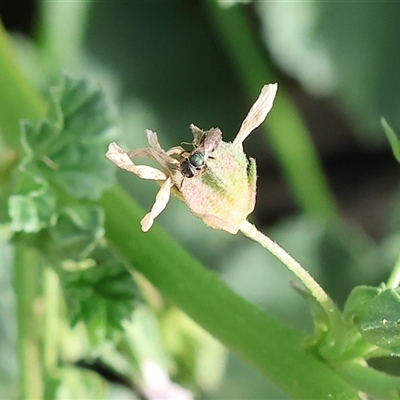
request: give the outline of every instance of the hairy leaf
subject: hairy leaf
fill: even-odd
[[[55,195],[45,180],[40,176],[21,168],[20,179],[14,194],[9,197],[8,204],[9,215],[11,219],[11,224],[13,231],[24,231],[28,233],[37,232],[46,226],[54,224],[56,219],[56,200]]]
[[[104,238],[104,214],[101,208],[94,206],[87,206],[75,204],[65,207],[61,211],[56,225],[50,228],[49,232],[51,240],[50,248],[60,259],[81,260],[89,256],[92,251],[100,244]]]
[[[116,117],[110,103],[100,89],[92,86],[85,80],[75,80],[66,76],[59,86],[52,88],[48,117],[35,125],[25,120],[21,125],[21,141],[25,154],[17,175],[14,193],[9,197],[8,211],[14,231],[36,232],[44,228],[54,225],[59,212],[58,207],[67,200],[86,198],[91,200],[98,199],[104,190],[113,185],[115,170],[112,164],[103,156],[108,143],[114,138]],[[66,200],[60,187],[72,197]],[[58,192],[59,198],[55,197]]]
[[[83,270],[70,272],[63,272],[63,287],[72,326],[81,321],[87,326],[91,342],[95,345],[106,338],[112,338],[114,332],[122,329],[121,323],[125,319],[130,319],[134,306],[134,302],[137,296],[137,289],[132,277],[123,265],[119,264],[115,261],[112,261]]]
[[[48,180],[61,186],[73,197],[95,199],[99,198],[103,190],[110,187],[114,182],[114,168],[104,156],[107,145],[115,136],[115,129],[116,119],[114,110],[102,91],[98,88],[93,88],[86,80],[74,80],[65,76],[64,81],[58,86],[52,89],[49,119],[41,122],[35,126],[25,122],[22,132],[22,143],[27,155],[26,163],[35,165]]]

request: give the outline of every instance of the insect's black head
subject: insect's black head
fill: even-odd
[[[181,163],[180,166],[180,170],[183,176],[187,178],[192,178],[194,175],[196,171],[196,166],[192,164],[189,160],[190,159],[187,159]]]

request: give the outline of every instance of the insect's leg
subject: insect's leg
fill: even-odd
[[[186,151],[183,147],[179,146],[175,146],[177,147],[173,147],[166,152],[169,155],[177,154],[180,155],[186,154],[190,154],[190,153]]]

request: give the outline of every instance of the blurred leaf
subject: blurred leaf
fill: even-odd
[[[177,367],[173,375],[174,379],[188,387],[196,387],[203,393],[210,393],[214,391],[220,386],[225,367],[227,354],[226,349],[207,332],[190,319],[177,308],[171,307],[161,317],[161,329],[164,347],[174,360]]]
[[[99,88],[94,88],[85,80],[74,80],[65,76],[63,82],[51,90],[52,101],[50,105],[49,120],[43,121],[35,126],[25,122],[22,132],[22,141],[27,157],[25,161],[28,167],[33,166],[37,167],[44,176],[51,181],[61,186],[71,195],[77,198],[98,199],[104,189],[111,187],[114,182],[114,168],[104,156],[108,144],[115,136],[114,127],[116,120],[114,111],[104,94]]]
[[[19,183],[14,194],[9,197],[8,206],[8,210],[11,221],[11,226],[14,231],[24,231],[28,233],[36,232],[54,223],[56,219],[56,201],[55,194],[49,186],[48,182],[35,172],[29,171],[23,166],[20,168]]]
[[[166,370],[168,367],[170,362],[169,357],[166,353],[161,342],[160,335],[159,322],[155,313],[147,304],[141,304],[136,308],[132,318],[124,323],[124,327],[126,332],[126,340],[129,347],[135,363],[142,369],[144,363],[148,360],[152,360]]]
[[[137,296],[137,289],[132,277],[123,265],[111,261],[109,262],[83,270],[70,272],[64,271],[62,274],[63,278],[62,283],[72,326],[81,321],[87,326],[90,340],[93,345],[97,345],[103,340],[107,338],[112,338],[115,332],[122,330],[121,324],[124,319],[130,319],[134,306],[134,302]]]
[[[238,4],[246,4],[252,2],[252,0],[218,0],[218,3],[220,7],[225,8],[237,5]]]
[[[99,198],[103,190],[111,186],[114,182],[115,168],[104,156],[107,145],[115,133],[112,128],[115,123],[115,115],[100,89],[90,87],[89,82],[82,80],[74,80],[65,76],[63,83],[52,89],[52,100],[49,120],[43,120],[34,126],[28,122],[23,123],[21,129],[21,140],[25,155],[20,167],[15,192],[9,199],[9,213],[14,231],[37,232],[43,228],[53,225],[57,216],[56,197],[50,185],[61,186],[73,197],[95,199]]]
[[[359,127],[358,133],[370,141],[381,142],[381,137],[376,134],[379,127],[379,118],[385,114],[394,124],[399,125],[399,101],[398,90],[400,78],[398,73],[399,65],[398,53],[399,45],[397,32],[399,8],[400,2],[367,2],[361,8],[357,2],[344,2],[339,4],[335,2],[256,2],[256,9],[259,13],[264,39],[268,45],[268,50],[280,67],[312,92],[336,97],[346,109],[346,115],[352,117],[354,126]]]
[[[49,232],[52,240],[50,250],[56,253],[60,257],[64,259],[80,260],[88,256],[95,247],[100,244],[104,236],[104,211],[99,207],[94,206],[72,205],[62,209],[56,225],[50,228]]]
[[[329,341],[328,332],[332,330],[332,327],[330,326],[329,319],[327,315],[320,302],[316,300],[314,296],[303,286],[297,283],[298,282],[293,282],[292,285],[293,289],[297,292],[308,302],[312,315],[313,315],[314,331],[312,335],[306,339],[305,346],[314,348],[326,346]]]
[[[394,156],[399,163],[400,161],[400,140],[398,136],[390,126],[384,118],[381,118],[381,123],[383,127],[392,149]]]
[[[88,370],[79,369],[75,367],[63,367],[58,370],[59,379],[58,386],[57,385],[55,400],[62,400],[66,399],[70,400],[93,399],[106,399],[107,387],[105,380],[96,373]]]

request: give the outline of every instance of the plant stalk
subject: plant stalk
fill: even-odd
[[[261,232],[252,224],[246,220],[240,227],[242,233],[249,238],[257,242],[282,262],[303,284],[323,309],[329,322],[329,328],[334,338],[332,342],[332,352],[335,353],[342,349],[343,341],[343,334],[345,331],[344,322],[341,313],[333,301],[312,276],[297,261],[275,242]]]
[[[16,295],[18,330],[18,345],[19,383],[19,398],[24,399],[32,399],[39,400],[43,398],[43,388],[41,355],[40,336],[41,322],[39,297],[40,293],[38,285],[41,269],[37,262],[37,254],[26,246],[21,240],[15,240],[15,247],[14,276],[14,288]]]
[[[107,237],[117,252],[150,281],[167,298],[226,346],[237,353],[251,365],[293,398],[319,398],[352,399],[359,397],[333,374],[329,367],[303,348],[302,343],[305,338],[302,334],[285,326],[274,318],[266,314],[236,294],[218,279],[216,275],[202,266],[171,239],[169,235],[156,225],[146,234],[141,232],[139,222],[144,213],[133,203],[131,198],[118,187],[106,192],[100,202],[106,212],[106,227]]]

